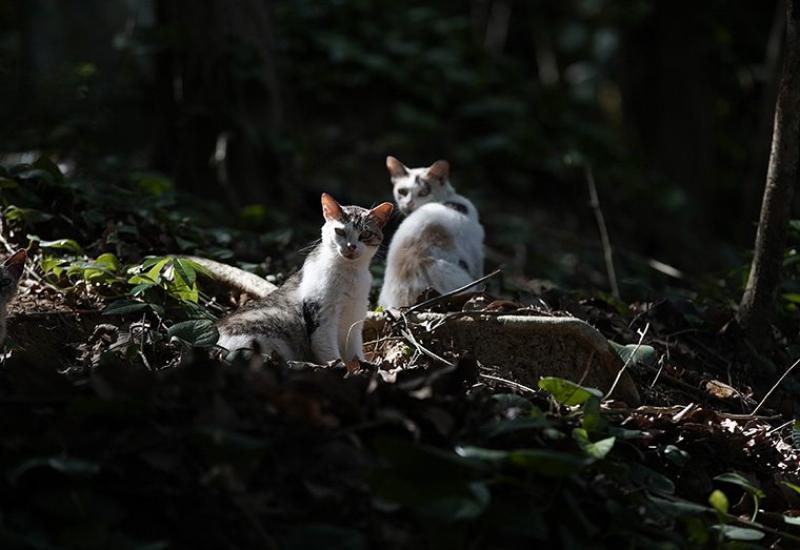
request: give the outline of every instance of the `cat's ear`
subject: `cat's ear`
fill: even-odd
[[[399,160],[392,156],[387,156],[386,161],[386,166],[390,174],[391,178],[400,177],[408,175],[408,170]]]
[[[374,220],[382,228],[389,220],[393,211],[394,207],[391,203],[385,202],[371,209],[369,214],[370,218]]]
[[[3,266],[14,278],[18,279],[21,277],[27,257],[27,253],[25,249],[20,249],[4,261]]]
[[[443,184],[448,179],[449,175],[450,168],[449,163],[445,160],[436,160],[427,170],[427,176],[430,178],[437,179]]]
[[[342,208],[339,204],[333,197],[326,193],[322,193],[321,199],[323,214],[326,221],[340,221],[343,217],[343,212]]]

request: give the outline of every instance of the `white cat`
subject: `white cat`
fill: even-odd
[[[325,223],[321,229],[322,241],[307,257],[301,269],[287,280],[285,284],[262,299],[244,307],[218,323],[220,335],[218,345],[229,350],[250,349],[255,341],[263,352],[275,351],[285,360],[313,361],[321,364],[340,359],[348,361],[354,358],[363,359],[362,324],[366,315],[372,279],[369,269],[370,262],[383,238],[382,230],[393,210],[393,204],[384,203],[370,210],[355,206],[340,206],[330,195],[322,194],[322,204]]]
[[[483,276],[484,253],[483,244],[485,235],[475,207],[468,199],[456,193],[449,180],[449,164],[441,159],[427,168],[408,168],[391,155],[386,162],[392,180],[394,193],[399,209],[409,215],[398,228],[389,247],[383,286],[379,298],[379,305],[385,308],[411,306],[428,286],[443,294],[467,284]]]

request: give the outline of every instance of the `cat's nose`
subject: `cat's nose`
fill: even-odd
[[[347,246],[347,249],[351,251],[355,251],[357,247],[358,246],[354,243],[348,242],[346,246]]]

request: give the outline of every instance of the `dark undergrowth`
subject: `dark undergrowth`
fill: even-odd
[[[33,261],[13,311],[0,380],[0,545],[4,548],[514,548],[537,545],[550,548],[800,548],[800,428],[791,420],[797,413],[797,384],[790,376],[755,415],[750,415],[789,357],[791,342],[776,332],[775,351],[762,356],[747,348],[724,301],[664,299],[628,305],[610,298],[552,290],[541,295],[515,294],[516,307],[536,302],[589,321],[617,344],[645,401],[640,409],[601,399],[600,392],[558,379],[543,379],[535,389],[510,380],[487,380],[467,350],[453,349],[454,366],[409,363],[391,382],[379,375],[380,365],[362,364],[358,369],[239,360],[226,366],[209,357],[217,337],[212,322],[240,299],[205,283],[197,267],[178,254],[203,253],[281,279],[298,260],[289,247],[314,236],[312,229],[293,236],[281,230],[281,219],[229,218],[193,205],[172,191],[169,182],[153,175],[80,181],[63,175],[53,163],[44,161],[6,169],[1,180],[4,214],[3,242],[8,248],[29,247]],[[46,319],[58,342],[47,346],[32,338],[37,319]],[[90,328],[68,326],[73,318],[90,318]],[[509,291],[498,282],[492,292],[508,298]]]

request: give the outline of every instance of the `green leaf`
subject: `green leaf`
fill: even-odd
[[[31,165],[35,168],[47,172],[55,183],[63,183],[64,179],[63,175],[56,163],[46,156],[41,156]]]
[[[613,448],[615,441],[614,437],[607,438],[596,442],[591,441],[586,430],[582,428],[574,428],[572,434],[573,438],[585,454],[590,457],[596,459],[604,459]]]
[[[631,481],[640,485],[652,492],[659,493],[665,495],[673,495],[675,492],[675,485],[670,478],[642,464],[633,461],[628,467],[628,476]]]
[[[160,282],[161,274],[162,270],[167,264],[171,262],[171,258],[167,257],[162,258],[157,258],[155,262],[151,264],[148,270],[144,275],[148,279],[155,282]],[[145,264],[141,265],[146,270]]]
[[[790,525],[796,526],[800,526],[800,517],[792,517],[784,515],[783,516],[784,522]]]
[[[533,407],[531,401],[517,394],[507,393],[500,393],[491,395],[491,400],[497,404],[501,410],[506,410],[511,408],[515,408],[527,411]]]
[[[718,490],[714,490],[709,497],[708,501],[715,510],[722,514],[727,514],[729,509],[729,502],[727,497],[722,491]]]
[[[659,510],[671,517],[680,517],[686,515],[704,514],[710,511],[707,507],[685,500],[674,498],[666,498],[653,495],[649,495],[648,499],[657,506]]]
[[[12,205],[7,207],[4,213],[5,219],[12,222],[17,222],[25,224],[34,224],[48,221],[53,219],[53,215],[31,208],[20,208]]]
[[[555,400],[561,404],[567,406],[574,406],[581,405],[593,396],[602,399],[603,395],[599,390],[592,388],[586,388],[566,379],[554,377],[542,377],[538,383],[538,387],[552,394]]]
[[[148,290],[157,286],[151,282],[143,282],[138,284],[129,290],[129,295],[134,297],[138,297],[145,293]],[[128,282],[131,283],[130,279]]]
[[[38,245],[42,248],[48,249],[65,250],[77,253],[81,253],[82,249],[76,241],[72,239],[57,239],[59,240],[47,241],[40,241]]]
[[[608,420],[601,414],[600,409],[601,402],[599,398],[593,396],[585,402],[583,409],[583,415],[581,421],[582,426],[588,433],[597,433],[606,432],[608,428]]]
[[[640,363],[655,367],[658,361],[658,354],[652,346],[632,344],[624,346],[612,341],[609,341],[612,347],[620,357],[624,363],[635,364]]]
[[[177,257],[173,262],[173,264],[175,271],[186,284],[190,286],[194,284],[196,280],[196,272],[191,261]]]
[[[18,188],[19,184],[15,180],[4,177],[0,177],[0,189],[9,189]]]
[[[168,329],[167,333],[169,337],[176,337],[196,347],[210,347],[216,344],[219,338],[219,334],[213,321],[205,319],[195,319],[174,324]]]
[[[532,430],[539,430],[550,426],[551,423],[543,416],[522,416],[512,419],[489,422],[480,429],[483,436],[489,439],[506,434]]]
[[[511,451],[508,458],[511,463],[521,467],[528,468],[537,473],[545,476],[558,478],[565,477],[575,474],[582,470],[590,461],[572,454],[544,449],[531,449],[527,450],[519,450]]]
[[[456,520],[471,519],[481,515],[491,499],[486,485],[473,479],[487,470],[487,465],[483,460],[458,456],[454,452],[392,438],[378,438],[374,444],[377,455],[384,466],[374,471],[370,476],[370,485],[374,496],[388,502],[409,507],[419,514],[450,522]]]
[[[101,265],[106,269],[112,272],[116,272],[119,271],[120,263],[116,256],[112,253],[104,253],[97,257],[95,261],[97,264]]]
[[[761,531],[754,529],[722,524],[712,526],[712,528],[721,531],[725,538],[729,540],[742,541],[747,541],[751,542],[760,540],[764,538],[765,534]]]
[[[338,526],[319,524],[308,524],[295,528],[287,535],[279,546],[288,550],[304,550],[322,548],[329,550],[367,550],[369,545],[365,534],[359,530]]]
[[[677,466],[682,467],[686,465],[689,461],[691,457],[687,452],[681,449],[674,445],[670,444],[664,448],[664,454],[665,458]]]
[[[11,471],[8,476],[9,482],[13,484],[23,475],[34,468],[42,467],[46,467],[66,475],[75,476],[88,476],[93,475],[99,472],[100,468],[98,464],[94,462],[76,458],[58,456],[54,457],[35,458],[26,461]]]
[[[762,498],[766,496],[764,492],[740,474],[733,472],[721,474],[713,478],[716,481],[734,484],[739,486],[745,490],[749,494]]]
[[[800,494],[800,485],[795,484],[787,481],[782,481],[781,483],[787,487],[791,489],[797,493]]]
[[[102,311],[102,315],[122,315],[139,312],[149,309],[151,304],[123,299],[111,303]]]
[[[477,459],[490,462],[499,462],[507,460],[509,457],[509,451],[490,449],[480,447],[468,446],[459,446],[454,450],[458,456]]]

